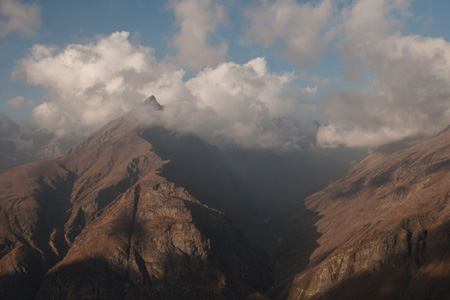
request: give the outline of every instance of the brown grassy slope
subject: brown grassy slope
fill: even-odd
[[[309,268],[297,275],[290,292],[289,299],[399,299],[422,299],[433,297],[437,299],[448,299],[450,292],[448,281],[450,277],[449,251],[450,241],[450,132],[448,130],[435,137],[399,151],[393,152],[383,151],[372,154],[353,169],[343,178],[332,183],[324,190],[306,199],[307,208],[319,214],[321,218],[314,224],[321,235],[317,240],[318,246],[311,255]]]

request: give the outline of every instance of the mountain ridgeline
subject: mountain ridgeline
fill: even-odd
[[[58,158],[24,164],[0,173],[0,295],[6,299],[449,299],[450,295],[448,284],[450,277],[450,130],[428,140],[409,140],[381,147],[358,164],[344,176],[325,187],[329,182],[348,171],[350,164],[363,158],[365,149],[307,149],[290,153],[215,147],[192,135],[171,132],[161,127],[141,124],[144,112],[165,109],[151,96],[139,110],[139,116],[131,112],[111,122]]]
[[[0,203],[0,293],[7,299],[84,299],[88,298],[121,299],[240,299],[266,291],[273,283],[273,264],[270,258],[242,235],[223,212],[199,201],[188,190],[162,176],[161,170],[170,162],[155,154],[152,145],[139,135],[135,120],[129,115],[112,122],[73,148],[59,159],[36,162],[5,171],[0,176],[0,188],[2,192]],[[188,147],[178,143],[177,148]],[[152,131],[156,135],[165,133]]]

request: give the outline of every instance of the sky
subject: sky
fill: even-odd
[[[322,0],[306,1],[284,0],[179,0],[157,1],[83,0],[77,1],[55,0],[28,1],[24,0],[0,0],[0,111],[12,119],[38,127],[59,137],[70,135],[86,136],[109,121],[136,107],[151,94],[164,106],[164,111],[141,116],[150,123],[164,126],[172,130],[196,134],[214,144],[260,149],[294,149],[308,145],[319,147],[372,147],[411,136],[435,134],[450,125],[450,19],[450,0]]]

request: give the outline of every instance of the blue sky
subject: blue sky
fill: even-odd
[[[252,147],[291,147],[312,136],[323,146],[370,146],[416,134],[431,134],[447,124],[448,99],[444,98],[446,81],[433,57],[440,56],[447,58],[450,1],[371,0],[305,1],[283,0],[262,1],[210,0],[136,1],[103,0],[89,1],[53,1],[0,0],[0,80],[0,111],[17,120],[25,120],[59,134],[68,134],[72,129],[84,135],[108,120],[131,108],[144,98],[145,92],[154,93],[165,105],[188,103],[191,110],[183,109],[201,120],[211,120],[203,108],[224,119],[217,124],[204,123],[174,124],[166,120],[167,126],[186,128],[209,139],[220,137],[240,145]],[[114,32],[128,32],[127,37],[118,37],[119,43],[132,45],[134,51],[144,57],[152,71],[144,71],[128,66],[118,69],[113,79],[101,73],[97,86],[116,86],[111,80],[119,78],[125,87],[128,83],[131,90],[109,94],[103,90],[92,92],[95,86],[81,87],[83,92],[71,90],[68,75],[90,69],[88,65],[76,70],[66,69],[57,75],[59,56],[68,59],[70,45],[78,45],[90,53],[86,59],[95,60],[98,42],[103,39],[111,45]],[[235,86],[247,81],[253,84],[240,90],[243,94],[224,93],[217,95],[200,84]],[[255,78],[244,77],[249,68],[258,69],[263,65],[267,68],[257,77],[266,94],[272,94],[273,103],[258,92]],[[54,49],[44,70],[43,57],[33,56],[31,49],[36,45]],[[162,89],[162,79],[175,78],[169,85],[181,84],[184,90],[168,92]],[[249,113],[236,116],[219,103],[233,103],[232,96],[238,99],[235,107]],[[403,77],[401,72],[415,72],[415,67],[424,74],[398,81],[391,79]],[[276,126],[267,121],[245,121],[283,119],[285,123]],[[256,104],[261,105],[258,110],[268,112],[261,115],[252,111]],[[436,82],[429,93],[430,84],[422,86],[417,82]],[[317,121],[321,124],[318,129],[307,127]],[[181,70],[185,74],[180,80],[175,74]],[[74,80],[90,77],[80,73]],[[401,56],[391,54],[402,47]],[[265,58],[252,64],[246,64],[257,58]],[[421,96],[425,91],[429,95],[425,101]],[[58,77],[65,82],[62,90]],[[204,126],[214,128],[205,133]],[[188,93],[190,97],[183,98],[182,92]],[[204,97],[218,99],[214,103]],[[120,52],[116,56],[133,54]],[[44,71],[42,78],[35,73]],[[130,75],[130,67],[136,74]]]

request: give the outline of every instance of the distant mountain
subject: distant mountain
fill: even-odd
[[[14,122],[7,117],[4,113],[0,113],[0,135],[3,137],[10,137],[16,135],[19,131],[19,125]]]
[[[193,179],[184,177],[194,174],[207,175],[178,167],[196,167],[191,163],[183,164],[184,155],[192,156],[195,162],[216,166],[226,185],[218,187],[215,174],[209,174],[211,184],[222,191],[236,186],[216,159],[214,152],[200,140],[175,136],[162,129],[141,127],[130,114],[110,123],[77,145],[59,159],[35,162],[7,170],[0,175],[0,291],[3,299],[243,299],[247,297],[254,299],[266,299],[258,292],[265,292],[273,282],[272,261],[263,251],[253,246],[232,223],[224,212],[213,207],[224,207],[232,213],[233,206],[242,205],[242,196],[227,199],[226,205],[223,198],[208,199],[211,187],[195,185]],[[187,185],[183,186],[173,182],[172,178]],[[200,196],[203,202],[194,196],[190,189]],[[152,138],[158,146],[151,144]],[[166,155],[157,154],[163,150]],[[234,191],[229,194],[239,195]]]
[[[284,221],[278,228],[278,233],[284,237],[277,254],[286,256],[284,267],[304,259],[302,263],[297,264],[297,274],[290,287],[287,299],[450,299],[450,130],[446,130],[437,136],[427,140],[417,141],[408,140],[382,147],[355,167],[344,177],[330,184],[326,189],[311,196],[294,212],[286,215]],[[290,273],[295,275],[295,270],[291,268]],[[297,236],[296,245],[292,239]]]
[[[12,121],[4,114],[0,112],[0,171],[27,163],[39,160],[59,157],[72,146],[76,143],[76,139],[66,138],[56,138],[53,134],[45,132],[39,129],[20,125]]]

